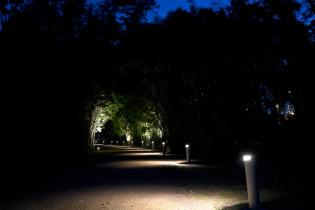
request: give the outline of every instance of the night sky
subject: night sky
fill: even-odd
[[[148,20],[151,21],[153,20],[155,16],[161,17],[162,18],[166,17],[166,16],[168,12],[176,10],[177,8],[181,8],[186,10],[189,9],[189,4],[187,0],[156,0],[159,7],[153,11],[149,13]],[[230,0],[193,0],[195,3],[197,7],[211,7],[215,9],[229,5]],[[96,3],[98,2],[102,2],[102,0],[90,0],[88,1]]]
[[[166,16],[168,12],[176,10],[177,8],[181,8],[186,10],[189,9],[189,0],[156,0],[159,6],[160,7],[153,12],[149,14],[148,20],[151,21],[153,20],[154,16],[158,16],[162,18],[166,17]],[[228,6],[230,2],[230,0],[192,0],[196,5],[198,7],[205,7],[203,8],[211,7],[215,10],[219,8]],[[315,17],[312,17],[304,23],[309,24],[313,19],[314,21]],[[299,19],[301,19],[300,15],[304,12],[301,12],[301,14],[297,14]],[[305,7],[301,7],[302,11],[304,11]],[[303,0],[296,0],[299,2],[303,2]],[[253,0],[249,2],[255,2],[255,0]]]
[[[186,10],[190,9],[189,8],[189,0],[156,0],[158,6],[159,7],[148,14],[148,21],[151,22],[153,21],[155,17],[165,18],[167,14],[171,11],[173,11],[179,8]],[[195,3],[197,7],[204,8],[210,7],[214,9],[215,10],[219,8],[228,6],[230,2],[230,0],[190,0]],[[313,19],[314,21],[315,17],[312,17],[304,23],[309,24]],[[104,0],[90,0],[88,1],[96,3],[101,2]],[[297,18],[301,19],[301,17],[299,13],[298,14]],[[298,0],[298,2],[303,2],[303,0]],[[306,8],[302,7],[302,11]],[[254,3],[255,0],[250,1]]]
[[[189,8],[189,4],[187,0],[157,0],[157,5],[158,3],[159,7],[155,12],[158,16],[162,17],[162,18],[166,16],[168,12],[175,10],[178,8],[188,9]],[[228,5],[229,1],[230,0],[194,0],[195,4],[196,2],[197,7],[212,7],[215,9],[219,6],[223,7],[224,6]],[[150,18],[152,18],[152,14],[151,13]]]

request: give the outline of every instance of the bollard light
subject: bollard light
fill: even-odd
[[[98,145],[97,150],[100,150],[100,147]]]
[[[165,155],[165,142],[162,142],[162,153],[164,157]]]
[[[154,141],[152,141],[152,150],[154,150]]]
[[[185,145],[186,151],[186,157],[187,163],[190,163],[191,162],[190,157],[190,145],[188,144]]]
[[[144,141],[141,141],[142,147],[143,149],[144,147]]]
[[[243,155],[243,161],[245,162],[253,160],[252,159],[252,155]]]
[[[255,210],[259,208],[259,191],[257,186],[256,175],[255,160],[253,156],[249,154],[245,154],[244,156],[243,154],[243,158],[245,169],[246,181],[248,196],[249,208]]]

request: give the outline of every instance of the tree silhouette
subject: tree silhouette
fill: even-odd
[[[178,10],[172,12],[162,21],[150,23],[146,21],[147,12],[155,7],[155,1],[107,0],[94,7],[83,1],[43,1],[35,0],[26,5],[17,1],[15,8],[9,11],[5,2],[1,1],[1,16],[2,29],[0,38],[2,46],[21,43],[29,45],[28,50],[38,45],[44,50],[37,54],[23,53],[11,57],[27,62],[12,63],[22,69],[26,66],[33,70],[35,61],[43,63],[37,68],[44,72],[51,68],[57,82],[64,81],[60,87],[53,85],[53,92],[63,97],[66,91],[75,94],[74,101],[65,100],[68,107],[74,106],[73,116],[78,116],[82,118],[71,121],[75,127],[82,128],[82,135],[75,134],[76,138],[88,138],[93,111],[101,94],[107,94],[111,92],[148,98],[164,114],[163,120],[171,145],[180,149],[180,144],[193,141],[197,149],[206,153],[211,147],[216,153],[218,148],[230,148],[251,138],[278,139],[294,138],[294,134],[305,133],[311,98],[310,67],[314,66],[314,45],[309,40],[310,31],[314,23],[307,25],[296,16],[303,6],[295,1],[255,1],[233,0],[228,8],[216,12],[209,8],[197,8],[193,3],[190,11]],[[312,1],[308,1],[306,15],[314,14]],[[85,67],[82,74],[75,70]],[[294,110],[294,117],[286,115]],[[44,76],[41,80],[46,81],[49,76]]]

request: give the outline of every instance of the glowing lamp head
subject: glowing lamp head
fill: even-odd
[[[243,155],[243,160],[244,162],[248,162],[252,160],[253,156],[252,158],[252,155],[251,155],[245,154],[247,155]]]
[[[154,141],[152,141],[152,144],[154,144]]]
[[[165,142],[162,142],[163,147],[165,144]]]
[[[191,145],[187,144],[186,143],[185,148],[189,148],[190,146]]]
[[[97,147],[97,150],[100,150],[100,147]]]

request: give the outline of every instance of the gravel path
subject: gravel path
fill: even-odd
[[[163,158],[160,153],[134,148],[114,146],[106,146],[103,150],[99,151],[97,160],[88,166],[66,172],[61,175],[52,176],[40,184],[26,184],[19,186],[14,185],[20,193],[11,195],[5,200],[0,203],[0,209],[7,210],[13,209],[22,210],[44,210],[69,209],[96,210],[100,209],[131,210],[196,210],[235,209],[245,205],[247,199],[243,169],[241,165],[230,167],[223,167],[204,165],[195,163],[185,164],[183,159],[170,156]],[[261,190],[261,197],[263,202],[269,202],[277,198],[280,194],[270,188]]]

